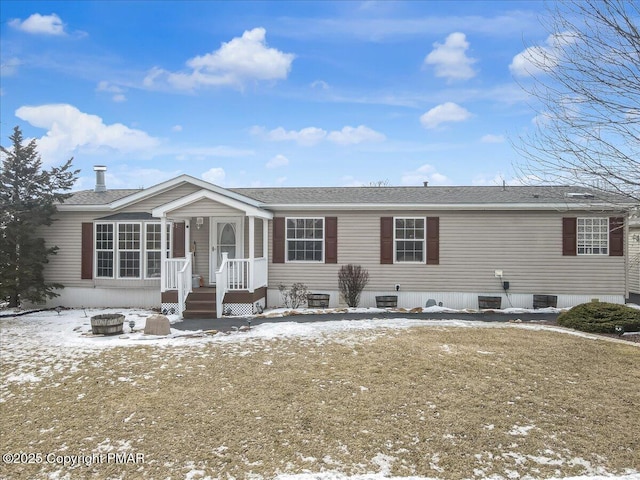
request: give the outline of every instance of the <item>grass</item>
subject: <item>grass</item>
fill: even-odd
[[[86,357],[74,367],[60,369],[39,383],[9,383],[0,407],[1,452],[52,452],[62,454],[88,454],[109,449],[145,454],[145,465],[98,465],[62,471],[72,478],[119,478],[124,471],[127,478],[183,478],[191,469],[219,478],[335,470],[348,474],[380,471],[386,461],[393,476],[416,475],[452,479],[529,474],[535,478],[579,475],[602,469],[613,474],[640,468],[640,368],[640,349],[635,346],[588,339],[551,332],[508,328],[485,329],[421,328],[404,331],[378,331],[378,335],[355,342],[336,336],[322,341],[280,340],[233,344],[204,344],[191,348],[115,348]],[[43,465],[4,465],[0,475],[9,478],[43,478],[62,467]],[[7,372],[16,366],[2,365],[3,383]]]

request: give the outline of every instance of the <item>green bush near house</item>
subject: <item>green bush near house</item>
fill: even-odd
[[[561,313],[557,320],[558,324],[562,326],[586,332],[595,333],[617,333],[615,327],[622,326],[625,332],[636,332],[640,331],[640,310],[635,309],[622,305],[603,302],[592,302],[579,305],[566,312]]]

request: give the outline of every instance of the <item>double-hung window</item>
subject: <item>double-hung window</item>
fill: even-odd
[[[425,217],[414,218],[410,217],[394,217],[394,258],[396,263],[425,263],[426,242],[425,227]]]
[[[97,224],[95,236],[96,242],[96,276],[101,277],[112,278],[114,271],[114,224],[110,223],[104,224]]]
[[[146,246],[145,244],[146,252],[146,265],[145,269],[147,278],[155,278],[160,277],[161,271],[161,224],[155,223],[148,223],[145,225],[146,233]]]
[[[609,218],[577,218],[577,255],[608,255],[609,233]]]
[[[145,223],[145,278],[159,278],[161,275],[161,263],[162,259],[161,250],[161,223]],[[167,223],[166,250],[168,259],[171,249],[171,241],[170,236],[171,228],[171,224]]]
[[[118,277],[123,278],[140,278],[141,268],[141,223],[117,223],[118,235]]]
[[[286,218],[286,258],[288,262],[323,262],[324,242],[324,218]]]

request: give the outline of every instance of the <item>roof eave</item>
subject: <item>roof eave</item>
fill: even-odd
[[[110,204],[88,204],[90,205],[82,204],[61,204],[56,205],[57,211],[112,211]]]
[[[627,204],[591,203],[466,203],[453,204],[437,203],[383,203],[369,204],[353,203],[331,204],[273,204],[265,203],[262,208],[274,210],[307,210],[311,211],[328,210],[459,210],[535,210],[552,210],[561,211],[574,210],[615,211],[630,209],[631,205]]]

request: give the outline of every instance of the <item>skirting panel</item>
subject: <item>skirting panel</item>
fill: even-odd
[[[177,315],[179,311],[178,307],[178,303],[162,303],[161,308],[161,310],[162,314],[167,315]]]
[[[502,298],[502,309],[509,308],[533,308],[533,294],[555,295],[554,292],[533,292],[529,294],[496,292],[479,292],[475,293],[457,292],[446,292],[366,291],[361,294],[360,307],[376,307],[376,296],[398,295],[397,307],[409,309],[426,306],[427,301],[431,299],[445,307],[455,309],[479,309],[478,296],[493,296]],[[570,307],[597,299],[602,302],[624,304],[624,295],[600,295],[596,293],[592,295],[577,295],[557,294],[557,308]],[[275,289],[268,289],[269,308],[281,308],[285,306],[279,290]],[[338,291],[314,291],[311,293],[321,293],[330,294],[329,308],[334,308],[346,306]],[[306,301],[300,308],[307,308]]]
[[[264,310],[265,306],[265,300],[266,299],[262,298],[252,303],[223,303],[223,315],[228,316],[248,316],[260,313]]]
[[[161,303],[161,296],[159,288],[124,288],[102,287],[91,288],[77,287],[67,287],[56,291],[60,296],[47,301],[46,306],[51,307],[60,306],[73,308],[74,307],[103,308],[158,308]]]

